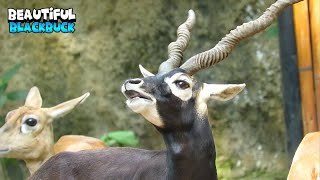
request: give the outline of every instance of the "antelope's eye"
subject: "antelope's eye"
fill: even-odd
[[[178,80],[174,82],[178,88],[182,89],[186,89],[190,87],[189,83],[186,82],[181,80]]]
[[[35,127],[33,126],[37,125],[37,120],[33,118],[27,118],[29,119],[25,120],[25,124],[27,124],[28,126]]]

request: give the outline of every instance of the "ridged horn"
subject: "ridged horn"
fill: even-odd
[[[177,32],[177,39],[175,42],[171,42],[168,47],[168,55],[169,59],[163,62],[159,67],[159,68],[158,72],[160,73],[167,72],[171,70],[180,66],[182,62],[183,58],[183,52],[186,48],[190,39],[190,32],[194,25],[196,20],[195,14],[193,10],[189,10],[188,13],[188,17],[186,21],[178,27]]]
[[[224,59],[230,54],[233,49],[240,41],[257,33],[265,29],[272,24],[272,23],[276,18],[279,13],[286,7],[292,4],[302,1],[303,0],[278,0],[273,4],[257,19],[241,25],[237,27],[219,41],[217,45],[211,49],[207,51],[198,54],[194,56],[187,60],[184,64],[179,67],[183,69],[189,74],[192,75],[199,71],[199,70],[207,68],[214,65],[218,63]]]

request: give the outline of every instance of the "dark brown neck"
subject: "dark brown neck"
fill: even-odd
[[[164,138],[167,148],[168,177],[167,179],[172,180],[204,179],[217,180],[217,176],[215,162],[216,155],[214,142],[212,134],[207,118],[202,119],[197,119],[195,120],[191,129],[187,131],[172,132],[164,131],[161,132]]]

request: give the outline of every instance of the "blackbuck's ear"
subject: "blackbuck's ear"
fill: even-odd
[[[83,95],[82,96],[71,100],[60,104],[50,108],[47,108],[43,109],[47,114],[48,115],[53,119],[61,117],[67,114],[77,106],[85,101],[90,95],[90,93],[87,93]]]
[[[36,87],[32,87],[29,91],[25,102],[25,106],[36,108],[41,108],[42,104],[42,98],[40,94],[39,89]]]
[[[202,92],[200,93],[203,93],[203,97],[207,100],[209,99],[213,99],[222,101],[226,101],[231,99],[234,97],[244,89],[246,85],[244,84],[206,84],[204,83]]]
[[[144,77],[154,76],[154,74],[145,69],[142,65],[139,64],[139,68],[141,73],[143,76]]]

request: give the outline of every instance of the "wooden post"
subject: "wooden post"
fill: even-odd
[[[286,130],[287,149],[289,162],[288,165],[290,166],[293,157],[295,152],[303,137],[302,119],[300,94],[299,91],[299,76],[295,38],[294,27],[293,22],[292,7],[288,7],[288,8],[284,10],[278,18],[279,35],[280,49],[281,69],[283,86],[282,90],[283,94],[284,106],[284,114]]]
[[[313,64],[314,83],[315,87],[316,101],[316,110],[318,119],[317,120],[317,121],[312,125],[317,126],[317,130],[320,131],[320,80],[320,0],[309,0],[309,13],[310,17],[311,35],[312,50]]]
[[[308,0],[305,0],[293,6],[294,12],[294,22],[296,42],[298,58],[299,77],[302,114],[304,134],[318,130],[317,124],[316,103],[316,96],[315,94],[313,65],[312,49],[310,28]],[[319,105],[320,108],[320,102]]]

